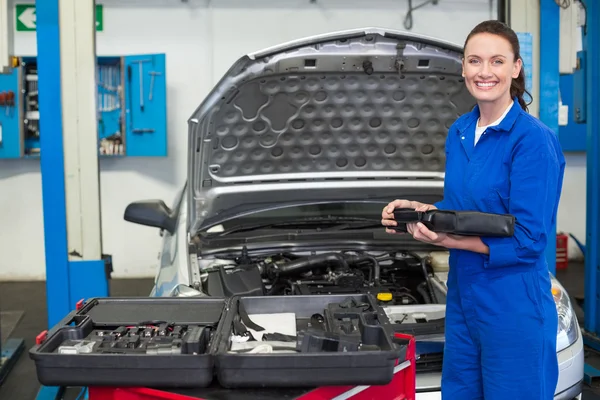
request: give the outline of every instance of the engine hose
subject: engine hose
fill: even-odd
[[[432,301],[429,294],[427,290],[424,286],[428,286],[426,282],[422,282],[424,283],[417,286],[417,292],[423,296],[423,298],[426,304],[430,304],[433,302]]]
[[[426,258],[414,253],[410,253],[410,255],[420,261],[421,268],[425,278],[429,292],[430,297],[433,302],[433,303],[437,303],[437,299],[435,295],[432,283],[428,273],[427,272],[427,265]]]
[[[279,265],[273,264],[269,266],[270,272],[271,274],[281,276],[292,275],[312,270],[316,266],[327,262],[334,261],[338,263],[343,269],[348,269],[348,264],[345,258],[337,253],[327,253],[318,255],[310,256],[295,260]]]
[[[366,261],[370,261],[373,265],[373,280],[376,285],[380,284],[381,269],[379,263],[375,257],[368,255],[359,255],[357,256],[348,256],[348,262],[352,264],[357,264]]]

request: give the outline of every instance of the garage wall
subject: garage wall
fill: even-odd
[[[106,0],[96,2],[104,5],[104,31],[97,34],[97,51],[99,55],[151,53],[164,52],[167,56],[169,157],[165,159],[101,159],[102,224],[104,253],[113,254],[115,277],[154,276],[160,240],[157,230],[127,223],[121,218],[128,202],[145,198],[160,198],[170,203],[176,191],[185,181],[187,153],[187,119],[211,87],[237,58],[245,53],[303,36],[356,27],[379,26],[401,29],[408,1],[390,0],[348,1],[328,0],[251,0],[178,1],[174,0]],[[0,219],[4,226],[0,231],[0,280],[15,279],[43,279],[45,275],[40,170],[36,160],[14,161],[0,161],[0,183],[3,193],[0,199]],[[482,20],[495,17],[495,5],[486,0],[444,0],[437,6],[427,6],[415,11],[413,31],[462,43],[470,28]],[[583,232],[577,221],[584,221],[585,201],[580,183],[569,180],[571,196],[562,203],[560,229],[574,232],[583,239]],[[34,55],[36,51],[35,33],[15,33],[15,52],[19,55]],[[584,173],[579,165],[582,158],[574,158],[568,176]]]

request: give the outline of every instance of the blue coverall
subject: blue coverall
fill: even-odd
[[[460,117],[450,128],[446,143],[446,171],[443,200],[435,204],[438,209],[471,210],[494,213],[509,213],[516,217],[515,235],[509,238],[480,237],[490,250],[489,255],[462,250],[450,249],[445,341],[442,381],[442,399],[447,400],[517,400],[551,400],[555,392],[558,376],[556,345],[558,320],[556,306],[551,293],[551,282],[545,255],[545,248],[555,220],[563,180],[565,161],[556,135],[546,126],[523,110],[515,97],[513,105],[499,125],[488,128],[475,146],[474,138],[479,112],[478,107]]]

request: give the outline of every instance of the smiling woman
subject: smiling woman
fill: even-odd
[[[443,201],[432,204],[413,204],[406,200],[395,200],[382,211],[383,224],[389,227],[395,226],[393,212],[395,208],[414,208],[418,211],[434,209],[510,214],[516,217],[514,236],[505,238],[448,235],[433,232],[422,224],[408,224],[408,230],[417,240],[450,249],[442,391],[443,398],[454,399],[553,399],[558,380],[557,347],[557,329],[567,318],[558,315],[544,252],[551,228],[554,224],[563,181],[565,162],[556,134],[538,120],[527,113],[524,73],[517,36],[509,27],[498,21],[486,21],[475,27],[466,39],[462,70],[466,88],[477,101],[477,106],[470,112],[463,115],[450,127],[446,142],[446,170]]]

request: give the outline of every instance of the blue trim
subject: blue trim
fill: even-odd
[[[540,0],[540,49],[539,114],[540,120],[558,135],[559,130],[558,119],[559,95],[559,47],[555,44],[559,42],[560,34],[560,9],[554,0]],[[555,276],[556,270],[556,224],[550,229],[553,234],[548,237],[548,244],[546,250],[546,256],[550,272]]]
[[[64,391],[63,388],[58,387],[54,387],[42,386],[41,387],[36,397],[36,400],[57,400],[62,398],[62,395]]]
[[[586,363],[585,365],[584,363],[584,381],[586,384],[591,386],[594,379],[600,377],[600,370]]]
[[[583,47],[587,53],[585,70],[587,74],[586,78],[587,84],[586,98],[587,150],[587,185],[585,267],[585,296],[584,309],[585,317],[584,322],[586,331],[598,335],[600,328],[598,324],[600,317],[600,299],[598,291],[600,286],[598,270],[599,264],[598,242],[600,238],[600,214],[598,208],[600,197],[600,138],[598,134],[600,123],[598,111],[600,104],[600,80],[597,73],[600,69],[600,3],[596,0],[585,0],[587,22],[586,20],[587,31],[584,36]]]
[[[16,364],[23,351],[25,347],[25,343],[23,339],[18,339],[14,338],[12,339],[8,339],[3,346],[0,356],[0,385],[2,384]]]
[[[70,307],[69,311],[73,310],[79,300],[97,297],[109,297],[109,288],[106,273],[105,263],[104,260],[91,260],[89,261],[70,261],[69,266],[70,286],[69,290],[70,294]],[[60,317],[64,318],[65,314]]]
[[[69,302],[69,280],[67,230],[66,224],[67,218],[66,211],[62,123],[60,47],[59,36],[59,0],[36,0],[37,25],[36,29],[38,56],[38,79],[39,99],[41,142],[41,166],[45,253],[46,265],[46,280],[48,319],[49,328],[57,323],[71,310]]]

